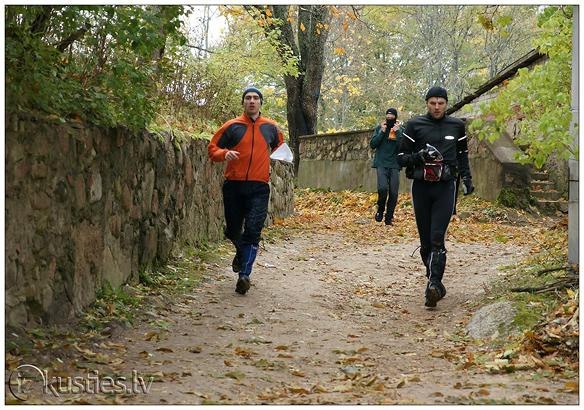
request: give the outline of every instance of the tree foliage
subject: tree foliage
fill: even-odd
[[[7,110],[14,111],[33,109],[52,114],[63,120],[70,118],[89,121],[95,124],[109,126],[123,124],[134,129],[140,129],[147,125],[154,116],[157,100],[157,83],[169,68],[169,61],[163,56],[167,40],[185,42],[180,30],[180,17],[187,13],[182,6],[89,6],[5,6],[6,40],[6,94]]]
[[[345,21],[332,25],[325,54],[326,67],[319,110],[321,131],[371,127],[380,120],[388,106],[397,107],[402,120],[425,111],[423,95],[431,85],[440,84],[448,88],[450,101],[455,102],[489,79],[492,75],[529,50],[535,27],[535,8],[531,6],[346,6],[338,7],[337,13],[350,17]]]
[[[538,24],[542,31],[533,44],[541,53],[547,55],[548,60],[530,70],[526,68],[519,70],[517,76],[501,87],[497,97],[481,105],[479,119],[473,121],[470,130],[477,133],[480,138],[486,138],[493,141],[504,132],[509,122],[513,120],[517,121],[519,131],[515,143],[526,148],[519,160],[526,163],[530,162],[539,167],[546,163],[549,156],[554,153],[563,159],[568,159],[571,155],[578,156],[578,149],[573,144],[574,138],[569,129],[571,117],[570,106],[571,99],[572,35],[572,7],[552,6],[546,8],[539,17]]]
[[[299,163],[299,136],[317,133],[318,111],[318,106],[324,69],[324,48],[330,27],[329,20],[329,7],[322,5],[306,5],[294,6],[276,5],[262,7],[246,6],[246,10],[255,18],[268,36],[274,35],[276,40],[274,44],[282,61],[287,61],[291,57],[296,59],[297,73],[284,75],[287,99],[287,110],[288,129],[291,147],[294,154],[294,170],[297,174]]]
[[[156,119],[157,127],[164,129],[171,129],[176,133],[181,131],[195,137],[210,138],[223,122],[242,114],[241,93],[249,84],[261,88],[264,96],[263,114],[278,121],[281,125],[286,125],[285,104],[285,95],[283,75],[297,73],[297,68],[293,57],[281,62],[274,44],[274,33],[266,37],[264,31],[250,15],[240,6],[228,6],[219,8],[227,23],[227,34],[217,46],[210,46],[201,53],[202,38],[209,34],[199,31],[195,36],[189,36],[189,45],[177,45],[168,50],[169,57],[173,62],[174,69],[169,75],[162,91],[163,103]],[[190,44],[198,44],[193,53]]]

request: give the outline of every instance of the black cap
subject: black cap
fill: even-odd
[[[388,110],[387,108],[386,115],[390,113],[392,113],[395,117],[396,119],[398,115],[398,114],[397,110],[394,108],[389,108]]]
[[[433,97],[437,97],[444,98],[448,102],[448,98],[446,89],[442,87],[436,86],[434,86],[429,89],[426,95],[425,99],[426,101],[430,98]]]
[[[242,104],[243,104],[246,94],[250,92],[254,92],[258,94],[259,95],[261,104],[263,104],[263,96],[261,92],[257,88],[253,87],[249,87],[245,89],[242,96]]]

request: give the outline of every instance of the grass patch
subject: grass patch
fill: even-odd
[[[491,348],[499,348],[512,349],[522,335],[548,319],[548,315],[569,299],[566,291],[536,293],[511,291],[515,288],[541,288],[556,281],[567,273],[563,271],[542,273],[543,270],[567,265],[567,233],[564,227],[558,224],[555,228],[546,229],[537,239],[538,243],[534,247],[534,252],[528,257],[514,265],[498,267],[500,271],[508,273],[496,281],[486,290],[486,294],[476,303],[482,305],[503,301],[510,301],[516,312],[512,322],[499,328],[499,338],[487,342]]]
[[[218,243],[204,243],[197,246],[186,246],[179,250],[165,265],[142,271],[139,275],[139,283],[114,288],[107,282],[96,292],[96,299],[82,314],[78,319],[71,323],[27,329],[7,329],[7,336],[5,342],[5,351],[16,357],[23,355],[30,357],[26,361],[45,366],[51,366],[57,356],[62,359],[68,358],[63,354],[72,354],[64,346],[76,344],[81,346],[87,343],[96,342],[109,336],[106,328],[131,326],[143,317],[142,312],[156,306],[147,302],[150,297],[163,297],[179,301],[181,296],[197,287],[204,280],[207,273],[216,268],[219,261],[232,251],[231,245],[225,241]],[[169,331],[171,323],[162,319],[150,320],[152,326],[161,331]],[[201,314],[194,311],[193,317]]]
[[[172,295],[176,295],[187,292],[199,285],[204,278],[205,272],[212,268],[226,255],[231,251],[228,242],[221,242],[219,243],[203,243],[196,246],[192,246],[188,245],[179,250],[167,263],[156,268],[141,272],[139,276],[140,285],[137,287],[144,290],[157,293],[162,292]]]
[[[179,297],[197,287],[205,279],[205,273],[211,269],[221,258],[229,252],[228,243],[220,243],[203,243],[197,246],[185,246],[177,252],[166,264],[153,268],[145,269],[139,273],[139,283],[135,285],[124,285],[115,289],[107,282],[97,293],[95,302],[87,308],[79,322],[80,329],[92,335],[99,334],[111,321],[118,321],[130,326],[143,310],[145,301],[149,296],[162,294],[174,298]],[[164,330],[168,328],[169,324],[163,321],[156,321],[152,324]]]
[[[121,287],[113,288],[109,282],[106,282],[103,287],[97,291],[95,302],[86,311],[80,322],[81,328],[87,331],[100,331],[105,327],[106,323],[112,320],[118,320],[125,323],[131,324],[134,316],[134,311],[140,304],[144,296],[137,292],[129,293],[127,287]]]

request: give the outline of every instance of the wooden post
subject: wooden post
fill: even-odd
[[[579,260],[579,233],[578,229],[579,221],[579,211],[578,207],[579,195],[579,171],[578,173],[579,160],[573,157],[569,159],[569,191],[568,214],[568,259],[570,263],[576,264]],[[570,129],[574,136],[573,145],[578,147],[578,133],[574,127],[578,125],[579,105],[579,99],[578,95],[579,89],[578,67],[579,47],[578,37],[579,25],[579,5],[573,6],[572,69],[571,92],[571,111],[572,117]]]

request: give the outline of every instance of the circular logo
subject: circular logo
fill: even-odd
[[[42,370],[33,365],[28,364],[24,364],[19,366],[14,370],[11,373],[8,379],[8,386],[9,390],[14,397],[19,400],[24,401],[28,400],[32,396],[35,391],[41,394],[43,393],[44,386],[46,386],[46,379]]]

